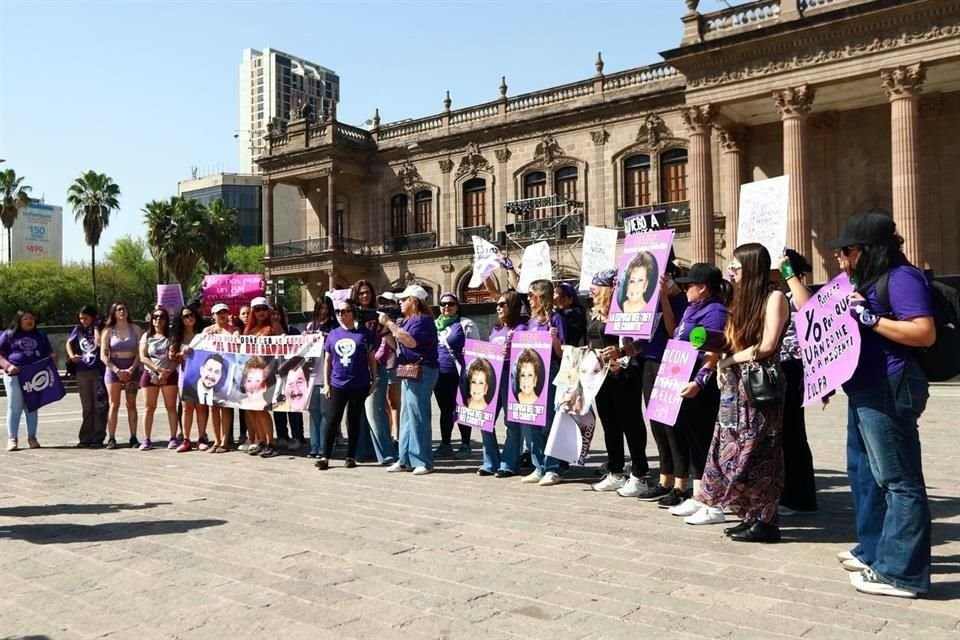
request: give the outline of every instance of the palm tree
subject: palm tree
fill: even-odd
[[[157,283],[166,283],[165,273],[164,253],[163,249],[173,214],[170,201],[155,200],[147,203],[143,209],[145,222],[148,228],[146,241],[151,254],[157,265]]]
[[[222,199],[218,198],[206,206],[206,227],[203,233],[204,242],[201,246],[201,254],[210,273],[222,273],[227,250],[235,242],[238,229],[237,218],[237,210],[226,207]]]
[[[29,186],[22,184],[24,177],[17,177],[13,169],[0,170],[0,193],[2,193],[2,208],[0,208],[0,220],[7,231],[8,241],[8,263],[12,262],[12,228],[20,210],[28,206],[30,201],[28,193],[33,189]]]
[[[202,248],[207,241],[203,235],[206,213],[205,207],[196,200],[175,196],[170,201],[172,215],[168,225],[163,247],[163,260],[166,267],[182,286],[189,286],[202,254]]]
[[[95,257],[95,252],[103,231],[109,224],[111,212],[119,208],[120,189],[109,176],[90,170],[79,176],[69,188],[67,201],[73,208],[76,221],[82,222],[86,242],[91,248],[91,264],[94,301],[97,304]]]

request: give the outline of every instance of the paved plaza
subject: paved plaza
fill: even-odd
[[[960,386],[936,386],[921,428],[927,479],[934,518],[933,593],[914,601],[860,595],[852,589],[834,554],[852,546],[851,511],[843,459],[845,398],[806,414],[817,469],[821,508],[817,516],[783,519],[784,543],[770,546],[735,543],[723,537],[721,525],[692,527],[651,504],[590,491],[596,468],[605,458],[599,433],[591,465],[555,488],[475,476],[477,461],[439,461],[434,475],[389,474],[373,465],[319,472],[303,454],[264,460],[233,451],[227,454],[86,450],[74,449],[80,402],[75,394],[41,412],[41,450],[0,453],[0,638],[133,638],[137,640],[270,637],[287,639],[350,638],[514,638],[543,639],[660,638],[957,639],[960,635],[960,463],[957,414],[960,410]]]

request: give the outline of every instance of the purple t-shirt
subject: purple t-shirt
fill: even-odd
[[[644,344],[641,356],[643,360],[647,360],[660,361],[665,350],[667,342],[670,336],[661,317],[661,319],[652,338]],[[686,311],[688,304],[685,294],[681,293],[669,297],[669,302],[673,313],[674,319],[678,326]]]
[[[898,321],[933,315],[929,285],[923,273],[912,265],[901,265],[892,268],[889,273],[888,288],[890,308],[881,308],[875,284],[866,291],[864,296],[871,311],[878,315]],[[861,346],[859,361],[853,377],[842,387],[847,392],[859,390],[871,386],[903,369],[905,362],[916,357],[914,348],[884,338],[873,329],[860,326]]]
[[[49,356],[53,350],[48,338],[44,332],[38,329],[30,331],[17,331],[15,335],[8,330],[0,333],[0,353],[12,364],[18,367],[37,362]]]
[[[531,317],[526,325],[525,330],[530,331],[548,331],[552,326],[557,329],[558,338],[561,344],[565,344],[566,333],[565,328],[565,324],[561,313],[554,311],[551,315],[548,322],[542,323],[537,319]]]
[[[402,364],[419,363],[424,366],[434,367],[438,366],[438,335],[434,321],[429,315],[416,315],[404,320],[401,324],[402,328],[415,340],[417,346],[412,349],[403,345],[398,341],[398,362]]]
[[[371,382],[368,360],[368,355],[372,348],[372,337],[366,328],[359,327],[349,330],[338,326],[329,333],[324,344],[324,351],[331,364],[330,382],[333,387],[350,390],[368,388]]]
[[[452,323],[442,331],[438,333],[438,339],[442,338],[438,344],[438,355],[439,369],[441,373],[458,373],[457,363],[461,368],[464,364],[463,351],[466,337],[459,319]]]
[[[91,326],[86,328],[81,325],[76,325],[70,335],[69,341],[73,348],[74,354],[82,356],[80,362],[76,363],[76,367],[77,371],[83,371],[98,370],[102,367],[102,363],[100,359],[100,351],[95,342],[95,327]]]

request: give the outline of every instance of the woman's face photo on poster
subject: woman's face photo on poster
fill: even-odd
[[[469,409],[484,410],[490,405],[494,398],[497,389],[496,378],[492,365],[486,359],[478,358],[471,363],[464,372],[462,383],[462,394]]]
[[[514,373],[514,395],[519,404],[535,404],[543,391],[545,369],[543,360],[537,351],[530,349],[525,349],[518,358]]]
[[[633,313],[643,311],[648,305],[651,299],[659,277],[659,270],[656,259],[653,254],[647,251],[639,251],[628,265],[619,284],[617,298],[621,311],[625,313]]]

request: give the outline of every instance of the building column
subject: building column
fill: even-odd
[[[499,203],[495,203],[496,206],[492,207],[492,214],[490,222],[491,232],[491,241],[495,243],[499,231],[503,230],[506,223],[506,214],[503,208],[499,209],[496,207],[503,207],[505,202],[509,201],[508,192],[508,181],[507,163],[512,154],[508,148],[494,150],[498,166],[498,178],[499,182],[497,191],[499,196]]]
[[[265,256],[268,260],[272,257],[274,240],[274,182],[267,180],[264,184],[264,236]]]
[[[715,113],[713,105],[709,103],[705,105],[688,107],[681,109],[681,116],[689,131],[689,179],[688,190],[690,205],[691,245],[693,262],[715,263],[715,234],[713,220],[713,203],[711,145],[711,129]]]
[[[809,259],[812,251],[812,230],[809,201],[807,133],[807,117],[811,109],[815,95],[815,89],[806,84],[772,92],[774,103],[781,116],[783,126],[784,174],[789,176],[788,214],[787,229],[787,246],[796,250]],[[771,256],[771,260],[776,260],[776,256]]]
[[[898,232],[905,240],[903,250],[907,258],[915,265],[923,267],[922,242],[919,221],[919,166],[920,162],[918,142],[919,132],[919,115],[918,96],[925,77],[925,69],[922,62],[881,72],[882,83],[891,105],[892,192],[893,216]]]
[[[453,160],[445,159],[439,161],[439,166],[443,175],[442,201],[439,219],[438,240],[438,246],[446,247],[455,244],[455,237],[457,225],[457,213],[453,211],[453,205],[451,175],[454,165]]]
[[[329,246],[331,250],[337,246],[336,211],[336,173],[332,167],[327,175],[327,233],[329,240]]]
[[[721,206],[725,219],[725,232],[731,255],[733,250],[737,245],[737,237],[740,187],[744,181],[745,148],[748,132],[746,128],[738,125],[733,125],[725,127],[717,127],[718,139],[721,151],[721,168],[725,183],[721,191]]]
[[[608,192],[606,182],[606,164],[604,160],[605,145],[609,138],[609,134],[604,128],[590,132],[595,151],[593,167],[590,172],[592,179],[592,187],[588,193],[589,199],[583,198],[585,207],[584,216],[584,225],[591,224],[595,226],[615,226],[615,220],[613,216],[608,220],[606,201]]]

